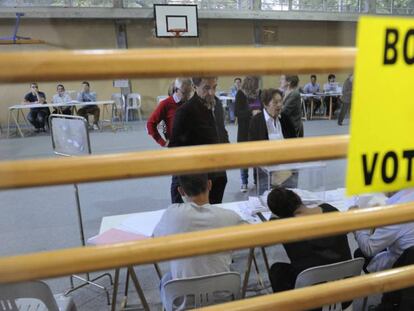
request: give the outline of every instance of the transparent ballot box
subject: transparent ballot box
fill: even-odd
[[[321,197],[322,201],[326,188],[325,184],[326,178],[326,162],[320,161],[315,162],[293,163],[270,166],[265,166],[256,168],[256,181],[257,195],[262,196],[268,191],[277,186],[281,186],[293,189],[300,189],[306,191],[318,193]]]

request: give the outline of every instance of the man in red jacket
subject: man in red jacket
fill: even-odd
[[[147,126],[148,134],[151,135],[158,144],[164,147],[168,147],[169,141],[172,134],[172,130],[176,111],[181,105],[192,97],[193,93],[192,81],[188,78],[177,78],[174,83],[173,94],[159,103],[149,118],[147,122]],[[164,121],[166,129],[164,133],[165,139],[161,136],[157,128],[161,121]]]

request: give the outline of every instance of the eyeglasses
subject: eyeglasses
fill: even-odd
[[[38,89],[38,86],[31,86],[32,89]]]

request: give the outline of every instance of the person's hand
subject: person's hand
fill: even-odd
[[[166,140],[164,147],[168,147],[169,143],[169,140]]]
[[[254,116],[262,111],[260,110],[256,110],[258,109],[252,111],[252,113],[253,117]]]

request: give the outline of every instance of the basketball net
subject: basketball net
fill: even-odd
[[[167,32],[174,34],[172,35],[177,38],[180,37],[181,37],[181,33],[186,32],[186,29],[180,29],[176,28],[178,29],[171,29]]]

